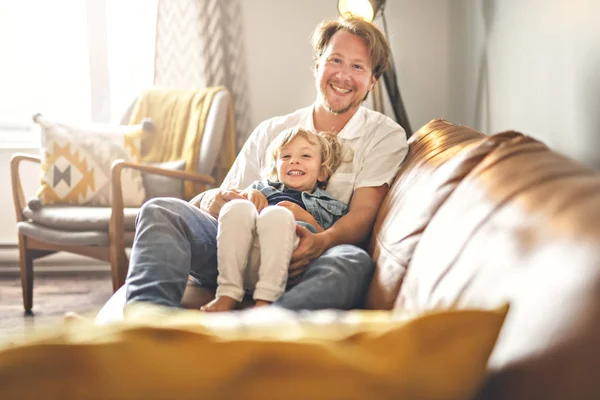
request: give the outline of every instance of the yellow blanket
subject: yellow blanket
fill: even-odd
[[[142,161],[146,163],[152,163],[172,161],[184,159],[186,163],[185,172],[196,173],[198,164],[202,139],[206,125],[207,117],[215,94],[226,89],[222,87],[210,87],[203,90],[151,89],[144,92],[137,101],[132,111],[129,124],[137,124],[146,118],[151,118],[154,126],[154,132],[144,137],[142,145]],[[228,112],[228,121],[221,149],[213,175],[220,185],[235,158],[235,135],[232,106],[230,105]],[[184,198],[189,200],[198,194],[193,182],[187,181],[184,184]]]

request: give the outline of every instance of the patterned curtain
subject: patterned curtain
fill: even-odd
[[[241,13],[241,0],[159,0],[157,18],[154,84],[158,86],[174,88],[189,89],[201,88],[209,86],[225,86],[232,95],[237,143],[237,150],[241,148],[251,131],[249,124],[249,105],[246,97],[247,85],[245,54],[243,43],[243,29]]]

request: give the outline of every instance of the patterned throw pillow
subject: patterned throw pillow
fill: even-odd
[[[41,186],[38,190],[37,195],[43,205],[68,204],[92,206],[111,206],[111,164],[118,159],[139,163],[141,159],[141,144],[144,125],[106,125],[96,124],[83,127],[54,122],[38,114],[33,119],[41,128]],[[136,207],[141,205],[146,197],[142,177],[139,171],[124,169],[122,175],[123,200],[126,207]]]

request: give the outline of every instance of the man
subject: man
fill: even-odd
[[[289,290],[274,304],[290,309],[321,309],[326,308],[349,309],[357,306],[367,288],[374,269],[373,262],[365,251],[356,246],[366,239],[373,226],[378,211],[391,182],[407,152],[406,134],[400,126],[384,115],[360,106],[388,64],[390,50],[386,39],[375,26],[361,19],[341,19],[320,23],[313,36],[317,98],[313,105],[288,115],[267,120],[256,128],[240,153],[221,187],[205,193],[190,203],[171,199],[153,199],[143,206],[138,216],[136,233],[126,285],[127,302],[145,301],[170,306],[179,306],[189,276],[200,285],[215,287],[217,279],[216,250],[217,215],[227,201],[244,197],[243,189],[259,178],[267,145],[275,135],[287,128],[299,125],[306,128],[337,133],[344,149],[345,160],[331,178],[326,189],[336,198],[349,204],[349,212],[325,232],[314,234],[302,227],[296,227],[300,242],[293,254],[289,270]]]

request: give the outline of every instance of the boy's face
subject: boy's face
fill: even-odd
[[[376,81],[373,75],[369,49],[363,39],[343,29],[332,36],[327,47],[315,66],[317,89],[319,93],[318,100],[331,112],[337,114],[343,114],[349,111],[356,111]]]
[[[326,179],[325,174],[321,167],[321,156],[320,145],[311,143],[303,137],[297,136],[290,142],[281,148],[279,154],[277,161],[277,172],[279,180],[284,183],[286,187],[301,191],[313,192],[318,180],[322,181]]]

